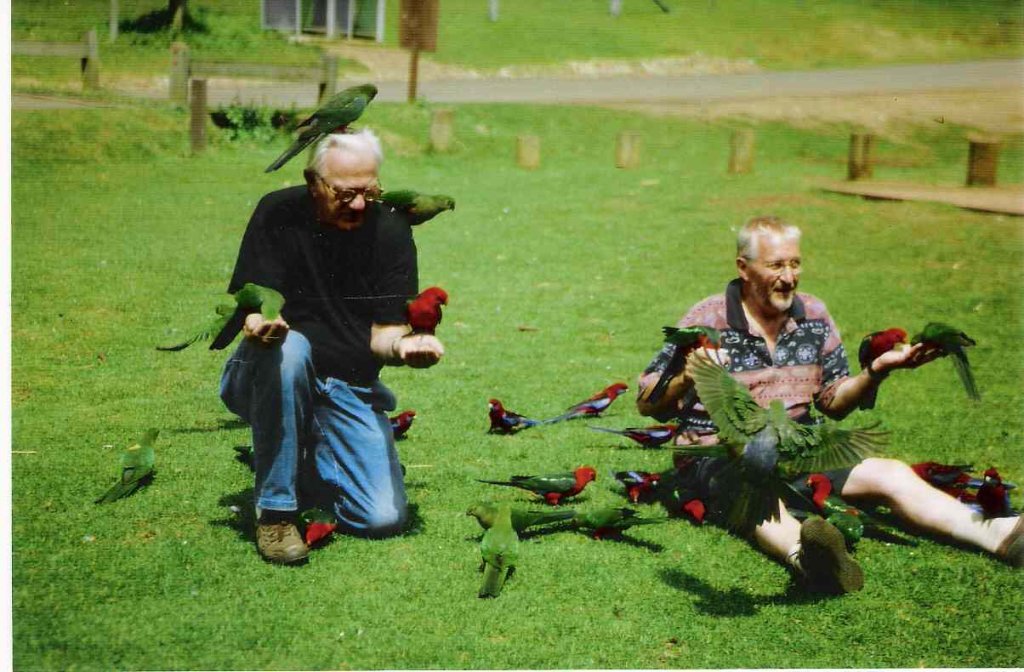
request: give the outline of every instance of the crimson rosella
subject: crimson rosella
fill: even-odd
[[[1010,505],[1009,492],[1015,485],[1003,481],[998,471],[993,467],[984,471],[984,478],[977,490],[977,502],[983,514],[987,518],[1002,517],[1016,515]]]
[[[526,428],[541,424],[539,421],[528,418],[513,411],[507,409],[503,406],[502,402],[497,399],[491,398],[488,403],[490,426],[488,433],[512,434]]]
[[[973,468],[971,464],[944,464],[932,461],[926,461],[910,465],[912,470],[921,478],[933,486],[964,502],[964,494],[971,494],[967,489],[971,485],[972,477],[968,472]]]
[[[671,380],[685,369],[685,361],[689,353],[699,348],[716,350],[720,348],[721,335],[719,331],[710,327],[699,326],[680,328],[666,326],[661,329],[665,336],[664,343],[674,345],[673,352],[666,366],[647,399],[652,404],[658,402]]]
[[[542,421],[542,424],[550,424],[566,420],[582,417],[594,417],[599,415],[609,407],[619,395],[629,389],[625,383],[618,382],[608,386],[591,397],[571,407],[564,413],[558,416]]]
[[[900,328],[891,328],[881,331],[873,332],[862,339],[858,352],[858,360],[862,371],[868,368],[875,359],[885,353],[898,347],[907,345],[907,332]],[[869,409],[874,408],[877,395],[877,387],[873,387],[861,400],[858,406],[862,409]]]
[[[448,295],[444,290],[438,287],[429,287],[421,292],[418,296],[409,302],[407,306],[407,322],[412,328],[412,333],[423,334],[434,334],[437,326],[442,320],[441,305],[447,305]]]
[[[659,473],[642,471],[627,470],[612,473],[614,480],[622,484],[630,502],[636,504],[642,499],[646,501],[653,499],[656,487],[663,476]]]
[[[552,505],[559,505],[562,499],[576,496],[592,481],[596,480],[596,472],[592,467],[582,466],[571,472],[565,472],[545,475],[513,476],[507,481],[501,481],[478,479],[480,482],[497,485],[515,487],[530,491],[544,498],[546,502]]]
[[[630,439],[644,447],[658,447],[671,440],[675,435],[679,425],[656,425],[643,428],[626,428],[621,430],[588,425],[591,430],[619,435]]]
[[[413,410],[407,410],[389,418],[389,420],[393,433],[394,439],[398,440],[403,438],[413,423],[417,412]]]
[[[958,329],[944,323],[932,322],[925,325],[923,330],[911,339],[912,344],[923,343],[927,346],[937,347],[943,351],[943,356],[950,355],[955,369],[966,391],[969,398],[976,401],[980,400],[980,395],[964,348],[976,345],[977,342]]]

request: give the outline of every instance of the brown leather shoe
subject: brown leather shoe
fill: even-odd
[[[261,556],[269,562],[281,564],[296,564],[306,560],[309,550],[294,522],[287,520],[258,522],[256,532],[257,547]]]
[[[864,582],[863,571],[847,551],[844,537],[836,527],[821,518],[810,518],[801,525],[800,535],[801,547],[798,562],[806,581],[807,588],[812,591],[839,594],[861,591]]]
[[[1013,567],[1019,568],[1024,567],[1024,516],[1020,516],[1017,523],[1006,538],[999,547],[996,552],[997,557]]]

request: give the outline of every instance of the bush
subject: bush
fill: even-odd
[[[219,128],[227,129],[229,140],[253,140],[266,142],[272,140],[282,129],[290,131],[296,124],[297,120],[295,111],[273,110],[269,108],[242,104],[235,102],[226,107],[219,108],[209,113],[213,122]]]

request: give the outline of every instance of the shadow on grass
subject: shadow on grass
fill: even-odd
[[[155,33],[170,30],[172,26],[173,16],[169,9],[165,8],[147,13],[133,19],[124,19],[119,22],[119,31],[127,33]],[[182,18],[182,33],[209,33],[209,27],[203,19],[195,17],[191,12],[185,11]]]
[[[239,418],[231,418],[229,419],[221,418],[215,426],[189,427],[177,428],[169,430],[170,433],[181,434],[204,433],[248,428],[249,424]]]
[[[763,605],[811,604],[839,596],[808,592],[792,582],[782,594],[766,596],[753,595],[737,587],[721,590],[697,577],[677,569],[660,569],[659,573],[662,580],[668,585],[678,590],[692,594],[699,597],[694,608],[710,616],[733,617],[755,616]]]

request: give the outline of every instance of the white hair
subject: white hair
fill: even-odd
[[[782,239],[794,240],[799,241],[801,234],[800,229],[796,226],[788,223],[778,216],[757,216],[747,221],[737,234],[737,256],[749,259],[756,259],[759,246],[759,241],[762,236],[776,236]]]
[[[333,133],[328,135],[318,143],[309,162],[309,166],[322,176],[322,171],[326,153],[332,149],[337,149],[343,152],[358,153],[368,153],[372,155],[379,169],[383,161],[383,154],[381,142],[377,135],[367,127],[353,133]]]

